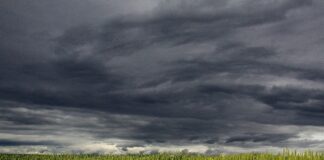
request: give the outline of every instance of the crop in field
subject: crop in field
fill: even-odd
[[[174,154],[163,153],[159,154],[145,154],[123,155],[53,155],[19,154],[0,154],[0,160],[324,160],[324,153],[319,152],[306,151],[302,153],[295,152],[285,151],[279,154],[263,153],[256,153],[234,154],[230,154],[226,155],[222,154],[218,155],[211,155],[189,154],[180,154],[182,153]]]

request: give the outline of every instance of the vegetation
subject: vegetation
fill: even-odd
[[[43,155],[9,154],[0,154],[0,160],[324,160],[324,153],[314,152],[309,151],[301,153],[285,151],[279,154],[261,153],[236,154],[220,155],[216,155],[210,156],[206,155],[186,154],[154,154],[146,155],[142,154],[130,155]]]

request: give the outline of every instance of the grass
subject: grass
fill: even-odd
[[[324,153],[307,151],[302,153],[290,152],[286,150],[282,153],[279,154],[261,153],[233,154],[225,155],[216,155],[212,156],[192,154],[165,154],[167,153],[157,154],[145,155],[141,154],[129,155],[37,155],[29,154],[31,155],[25,154],[0,154],[0,160],[324,160]]]

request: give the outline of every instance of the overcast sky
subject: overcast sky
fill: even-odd
[[[283,148],[324,150],[324,2],[320,0],[67,0],[0,0],[0,152],[21,153],[146,153],[165,151],[179,151],[212,154],[223,152],[278,151]]]

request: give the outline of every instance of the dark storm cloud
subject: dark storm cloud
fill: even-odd
[[[131,1],[122,3],[117,1],[70,2],[65,5],[61,2],[29,3],[25,8],[22,2],[1,2],[0,20],[0,98],[2,102],[0,120],[3,132],[14,135],[23,134],[24,130],[31,134],[44,135],[50,134],[45,130],[59,130],[59,126],[70,127],[93,138],[88,140],[97,141],[114,138],[133,141],[116,145],[121,150],[126,152],[132,149],[150,144],[163,146],[172,145],[204,144],[210,147],[215,144],[245,147],[268,145],[281,146],[293,138],[299,137],[297,133],[276,130],[280,125],[313,126],[323,127],[323,94],[324,87],[321,63],[310,63],[317,59],[314,52],[308,62],[300,61],[291,48],[299,48],[289,42],[268,42],[267,38],[274,38],[278,41],[285,35],[277,35],[281,28],[292,23],[303,24],[304,17],[299,14],[316,15],[308,9],[320,7],[321,3],[317,1],[299,0],[253,1],[248,0],[234,1],[221,1],[201,0],[193,2],[185,0],[149,2],[142,0],[139,9]],[[35,142],[23,141],[13,141],[0,137],[4,141],[2,146],[27,145],[49,145],[40,140]],[[319,50],[312,42],[298,45]],[[45,10],[49,5],[62,11]],[[92,117],[93,121],[87,122],[80,117]],[[97,11],[83,12],[87,10],[93,10],[92,6],[99,7]],[[67,124],[62,123],[63,118],[70,118]],[[310,27],[305,27],[306,33],[311,33]],[[273,131],[268,130],[269,125],[275,127]],[[76,3],[75,10],[68,10]],[[240,34],[248,34],[244,38],[240,38]],[[122,11],[128,6],[130,11]],[[262,37],[261,41],[254,37]],[[67,17],[62,17],[63,12]]]
[[[11,111],[5,110],[2,111],[6,113],[7,114],[1,115],[1,120],[4,121],[10,121],[14,123],[12,124],[19,125],[23,124],[28,125],[47,125],[52,124],[54,123],[48,120],[44,117],[39,117],[32,114],[31,115],[25,114],[27,113],[16,114]]]
[[[21,141],[5,140],[0,140],[0,146],[31,146],[44,145],[48,146],[55,145],[59,145],[59,144],[54,142],[48,141],[41,141],[37,142],[27,141]]]
[[[134,52],[134,50],[143,48],[143,47],[157,43],[163,43],[168,42],[176,45],[195,42],[216,40],[218,38],[222,38],[226,35],[230,34],[238,28],[251,26],[279,21],[285,18],[285,14],[290,10],[298,7],[311,4],[311,1],[286,1],[281,5],[275,6],[262,11],[255,9],[251,10],[251,12],[241,11],[227,12],[217,11],[217,5],[225,5],[221,3],[210,1],[203,1],[195,2],[192,4],[180,0],[175,2],[177,9],[175,10],[166,8],[168,4],[161,3],[160,8],[157,12],[157,15],[153,15],[153,18],[147,18],[136,20],[137,16],[132,19],[132,17],[118,18],[109,22],[104,26],[99,44],[102,46],[101,49],[108,54],[113,54],[110,52],[117,52],[120,54],[124,54],[128,52]],[[199,11],[208,6],[215,7],[215,11],[205,12]],[[199,10],[196,12],[192,10],[196,4]],[[250,6],[257,5],[257,3]]]
[[[246,142],[248,141],[253,142],[265,142],[265,141],[274,143],[277,142],[283,141],[289,138],[293,137],[293,135],[286,134],[288,135],[282,134],[262,134],[260,135],[248,135],[242,136],[232,137],[226,140],[226,143]]]
[[[212,18],[204,21],[205,15],[199,14],[193,17],[180,14],[175,16],[167,14],[152,20],[144,20],[144,22],[127,22],[116,20],[109,22],[102,32],[96,33],[90,28],[84,27],[79,27],[73,28],[67,31],[59,38],[56,53],[63,54],[62,57],[55,61],[49,67],[45,64],[41,64],[33,66],[22,66],[29,76],[28,70],[31,72],[38,68],[48,67],[48,70],[39,71],[36,73],[52,72],[51,77],[44,77],[56,83],[60,83],[61,79],[66,81],[62,84],[58,84],[60,87],[68,85],[70,78],[75,84],[80,84],[79,88],[65,89],[67,93],[60,94],[48,92],[44,93],[41,91],[33,91],[35,95],[27,95],[31,91],[13,91],[9,89],[4,89],[3,97],[13,95],[22,95],[18,97],[12,97],[19,99],[33,101],[37,103],[72,106],[85,106],[94,105],[100,108],[108,104],[101,104],[101,98],[109,102],[110,98],[113,104],[119,106],[120,101],[125,101],[131,104],[147,105],[145,104],[155,103],[152,98],[142,96],[136,97],[132,97],[124,96],[123,100],[118,100],[106,93],[96,93],[98,90],[90,91],[88,89],[99,85],[107,90],[103,92],[109,92],[111,88],[104,86],[103,82],[111,86],[118,86],[113,82],[107,81],[107,77],[112,77],[107,73],[102,72],[105,68],[101,66],[104,62],[96,55],[79,60],[75,59],[83,54],[79,48],[80,46],[95,45],[95,53],[98,46],[102,49],[103,46],[109,47],[109,50],[105,49],[100,51],[99,53],[104,51],[106,55],[114,54],[121,49],[124,54],[125,50],[135,51],[138,42],[143,47],[148,44],[143,42],[148,41],[152,43],[168,41],[173,41],[177,39],[187,39],[187,36],[194,36],[190,42],[199,40],[198,36],[205,38],[214,33],[201,27],[206,24],[218,28],[216,31],[222,30],[223,27],[226,30],[247,25],[255,25],[260,23],[257,19],[263,20],[261,23],[268,22],[266,17],[273,17],[272,12],[280,9],[281,17],[288,10],[295,6],[290,3],[286,3],[282,6],[270,9],[269,13],[264,13],[264,17],[260,17],[256,14],[243,16],[239,13],[229,17],[228,13],[211,14]],[[232,63],[238,63],[239,67],[242,65],[251,65],[249,61],[243,63],[241,59],[246,59],[266,56],[271,53],[264,48],[244,48],[239,51],[239,57],[233,55],[232,61],[219,64],[222,66]],[[133,36],[128,33],[135,29],[146,31]],[[74,98],[69,100],[69,96],[63,94],[70,94]],[[221,31],[220,34],[229,33],[229,31]],[[31,78],[37,78],[42,75],[36,75]],[[179,74],[181,79],[187,77]],[[145,41],[136,38],[144,37]],[[179,71],[186,74],[190,71]],[[92,94],[94,98],[87,97]],[[97,44],[91,44],[98,40]],[[119,82],[122,80],[118,79],[115,81]],[[87,91],[82,90],[87,87]],[[236,58],[240,60],[235,62]],[[204,72],[208,70],[203,68]],[[78,85],[72,84],[78,88]],[[191,32],[192,25],[194,27]],[[84,96],[81,92],[85,92]],[[90,84],[90,87],[85,86]],[[100,94],[103,96],[96,96]]]

